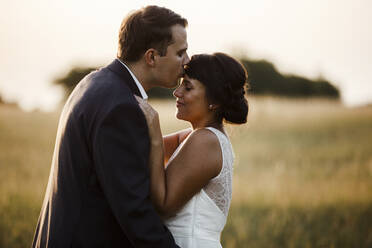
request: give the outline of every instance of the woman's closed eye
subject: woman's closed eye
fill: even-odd
[[[181,86],[184,90],[189,91],[193,88],[192,87],[190,84],[191,83],[185,80],[183,80],[179,86],[180,88]]]
[[[185,80],[183,83],[183,85],[186,91],[190,91],[192,88],[192,87],[191,83]]]

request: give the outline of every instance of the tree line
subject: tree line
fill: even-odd
[[[289,75],[281,74],[272,63],[265,60],[255,60],[242,59],[242,63],[248,71],[248,80],[250,84],[250,88],[249,92],[252,94],[261,95],[268,95],[266,94],[293,97],[322,97],[339,98],[340,96],[339,90],[331,83],[327,80],[323,78],[319,78],[315,80],[310,79],[296,75]]]
[[[320,78],[313,80],[296,75],[288,75],[280,73],[271,62],[264,60],[252,60],[245,58],[240,60],[247,70],[248,74],[248,81],[250,86],[248,90],[248,94],[259,95],[274,95],[290,97],[317,97],[340,98],[340,91],[330,82],[324,78]],[[64,76],[54,80],[54,84],[63,86],[66,91],[66,95],[69,95],[78,82],[87,74],[97,69],[93,67],[74,67]],[[149,90],[148,94],[150,98],[168,98],[172,97],[173,89],[157,88]]]

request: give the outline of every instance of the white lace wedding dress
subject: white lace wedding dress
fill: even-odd
[[[211,131],[218,137],[223,157],[223,161],[222,168],[218,176],[212,179],[200,192],[193,196],[185,206],[174,216],[165,220],[165,223],[173,235],[177,244],[183,248],[217,248],[222,247],[220,243],[220,235],[225,225],[231,200],[232,192],[232,175],[234,155],[231,144],[227,136],[220,131],[211,127],[206,128]],[[176,150],[170,159],[171,160],[176,156],[182,145],[182,143]]]

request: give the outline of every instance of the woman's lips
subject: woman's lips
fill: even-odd
[[[179,101],[176,101],[176,106],[177,108],[183,106],[184,104]]]

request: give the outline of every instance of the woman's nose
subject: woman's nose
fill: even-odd
[[[177,87],[173,92],[173,96],[177,98],[180,98],[181,96],[180,87]]]

